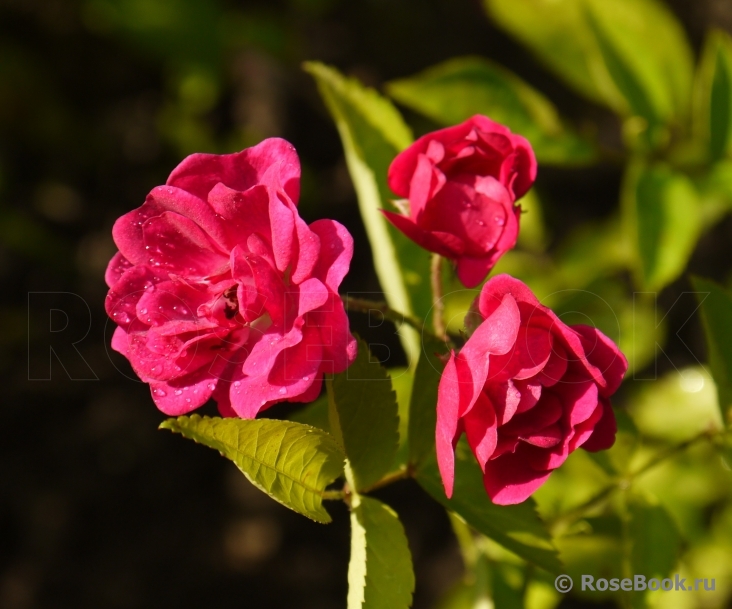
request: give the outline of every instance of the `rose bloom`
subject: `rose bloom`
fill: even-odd
[[[403,214],[381,210],[392,224],[421,247],[456,261],[458,278],[466,287],[475,287],[485,278],[501,256],[515,245],[519,229],[520,207],[513,204],[531,187],[536,175],[536,160],[528,140],[511,133],[509,129],[483,116],[477,115],[459,125],[432,132],[420,138],[395,158],[388,171],[388,185],[398,195],[409,200]]]
[[[454,477],[454,447],[464,430],[469,445],[483,472],[486,491],[496,505],[518,503],[528,498],[575,449],[581,447],[589,451],[607,449],[615,442],[616,424],[609,398],[618,388],[627,369],[627,361],[614,343],[597,329],[586,325],[567,326],[549,309],[541,305],[526,285],[507,275],[499,275],[487,281],[476,300],[477,312],[482,322],[457,355],[452,352],[439,385],[437,409],[436,444],[439,469],[447,495],[452,496]]]
[[[183,415],[214,397],[222,415],[252,418],[260,411],[282,400],[305,402],[318,397],[324,373],[341,372],[354,360],[357,348],[337,289],[348,270],[353,251],[353,240],[345,228],[333,220],[320,220],[308,225],[298,216],[300,164],[293,146],[275,137],[241,152],[227,155],[192,154],[172,172],[165,185],[153,189],[142,206],[116,220],[112,234],[119,250],[108,266],[105,279],[110,288],[106,301],[106,310],[117,325],[111,347],[126,356],[138,376],[151,387],[152,397],[159,409],[169,415]]]

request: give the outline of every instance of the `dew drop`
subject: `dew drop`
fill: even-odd
[[[160,397],[165,397],[167,394],[163,389],[157,388],[153,390],[153,394]]]
[[[503,217],[497,216],[494,219],[495,223],[499,226],[503,226],[505,224],[505,220]]]
[[[178,396],[182,395],[183,391],[179,389],[174,392],[176,396]]]
[[[482,220],[478,220],[476,223],[480,226],[485,226],[485,222]]]
[[[207,383],[207,389],[211,391],[213,391],[215,389],[215,385],[213,383],[209,383],[208,385]]]
[[[147,314],[148,311],[147,308],[144,308],[140,310],[140,314],[143,315]]]
[[[309,377],[308,376],[305,376],[301,379],[304,381],[308,381],[309,379]]]
[[[235,387],[239,387],[241,384],[241,382],[239,381],[235,381],[234,384]]]
[[[284,387],[283,387],[279,389],[279,394],[281,394],[283,395],[287,393],[287,389]]]
[[[186,403],[190,403],[191,402],[191,398],[187,398],[185,399]]]

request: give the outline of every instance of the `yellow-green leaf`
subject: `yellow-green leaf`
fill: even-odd
[[[623,221],[628,240],[636,256],[636,278],[638,285],[649,291],[659,290],[675,279],[682,273],[695,246],[701,231],[700,206],[697,193],[690,179],[662,164],[650,166],[637,164],[629,166],[623,188],[622,205]]]
[[[396,514],[391,508],[377,500],[369,497],[357,497],[358,502],[351,512],[352,537],[351,554],[348,573],[349,588],[347,609],[408,609],[411,605],[415,582],[410,552],[404,530]]]
[[[389,209],[389,201],[396,198],[387,186],[387,171],[394,157],[412,142],[410,130],[390,101],[353,79],[346,78],[335,69],[316,62],[307,62],[304,67],[316,80],[319,90],[337,126],[343,145],[347,164],[358,198],[360,210],[372,249],[375,268],[387,301],[392,308],[406,315],[415,314],[424,319],[428,316],[431,306],[431,297],[429,277],[429,256],[425,251],[389,224],[379,209]],[[411,366],[416,364],[419,353],[419,336],[412,328],[402,327],[400,337]]]
[[[596,152],[590,142],[573,133],[561,120],[554,105],[543,95],[517,76],[499,65],[480,57],[462,57],[448,60],[411,77],[387,83],[387,93],[397,101],[446,126],[457,124],[476,114],[483,114],[529,139],[540,162],[568,164],[578,164],[592,162]]]
[[[233,462],[255,486],[283,505],[316,521],[326,523],[332,520],[322,504],[323,492],[343,471],[345,457],[335,441],[330,435],[320,430],[294,422],[267,419],[253,420],[244,420],[236,418],[212,418],[193,415],[168,419],[160,425],[160,429],[167,429],[218,451]]]

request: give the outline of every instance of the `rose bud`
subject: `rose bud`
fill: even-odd
[[[432,132],[420,138],[395,158],[388,171],[388,185],[398,195],[408,200],[403,202],[404,214],[381,210],[392,224],[420,246],[455,261],[458,278],[467,287],[475,287],[485,278],[501,256],[515,245],[519,229],[520,207],[514,202],[525,194],[535,180],[537,165],[531,146],[525,138],[511,133],[509,129],[483,116],[477,115],[459,125]]]

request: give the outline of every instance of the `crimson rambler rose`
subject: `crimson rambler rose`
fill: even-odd
[[[319,220],[308,225],[298,215],[300,164],[293,146],[275,137],[241,152],[227,155],[192,154],[172,172],[165,185],[153,189],[142,206],[116,220],[112,233],[119,251],[107,266],[106,281],[110,288],[105,310],[117,325],[111,347],[126,356],[138,376],[151,387],[152,397],[159,409],[170,415],[184,415],[214,397],[222,415],[252,418],[260,411],[282,400],[305,402],[318,397],[324,373],[341,372],[354,360],[357,348],[337,289],[348,270],[354,247],[351,236],[343,226],[332,220]]]
[[[477,115],[459,125],[432,132],[418,139],[394,159],[388,171],[388,182],[391,189],[409,203],[403,214],[382,210],[392,224],[420,246],[456,262],[458,279],[467,287],[475,287],[485,278],[501,256],[515,245],[519,229],[520,207],[514,203],[522,197],[534,182],[537,166],[533,151],[527,140],[484,116]]]
[[[447,496],[452,496],[454,477],[454,447],[464,431],[469,445],[483,472],[486,491],[495,504],[515,504],[527,499],[577,447],[593,452],[608,448],[615,442],[616,423],[609,399],[619,386],[627,369],[627,360],[613,342],[596,328],[584,325],[567,326],[549,309],[541,304],[525,284],[507,275],[499,275],[487,281],[475,303],[481,322],[459,352],[452,352],[439,384],[437,410],[436,445],[439,468]]]

